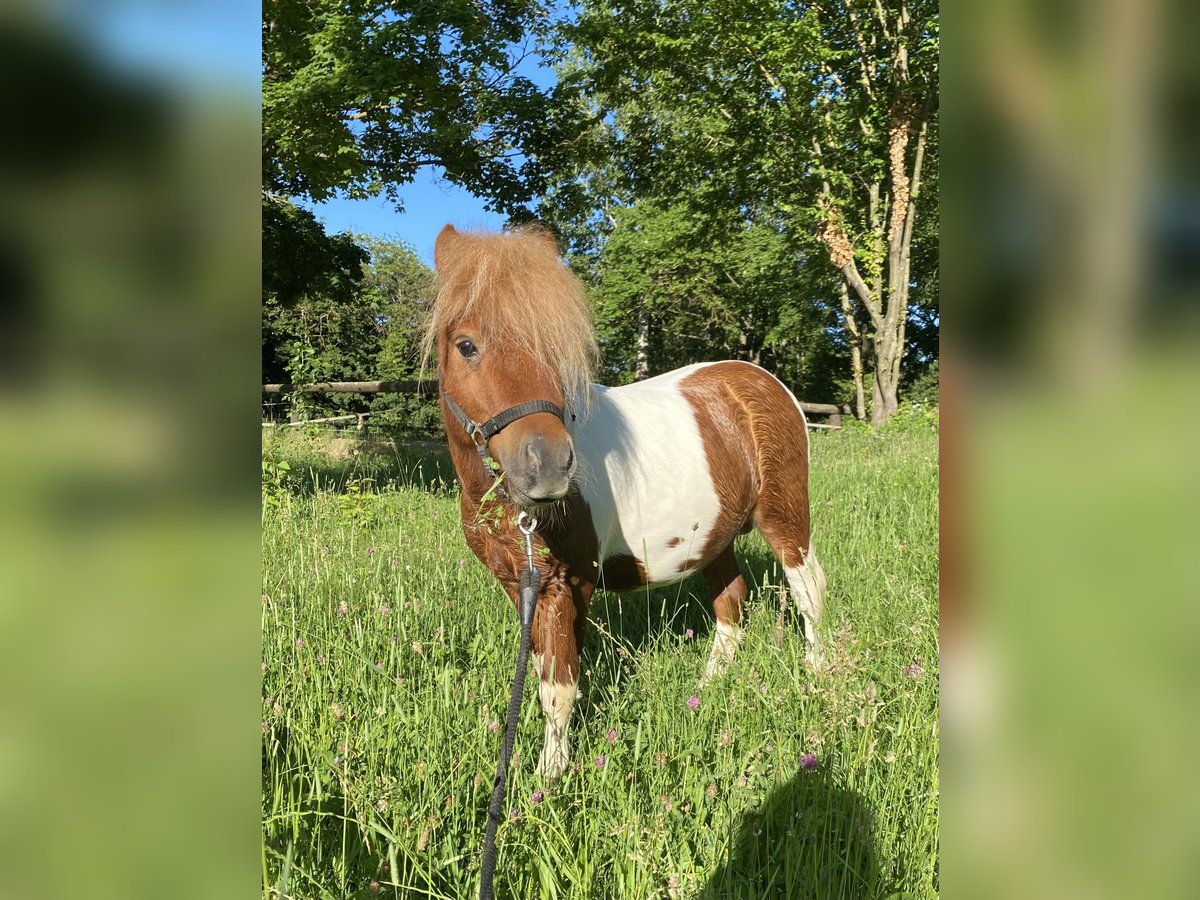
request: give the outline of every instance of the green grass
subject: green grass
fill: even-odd
[[[703,692],[695,712],[686,707],[706,658],[712,618],[701,578],[648,593],[596,596],[583,658],[582,695],[572,720],[572,758],[580,767],[550,789],[532,772],[542,741],[541,713],[529,684],[505,806],[514,815],[500,827],[496,895],[502,898],[842,898],[931,897],[937,894],[938,799],[937,450],[934,433],[876,435],[850,429],[813,435],[811,484],[815,545],[830,580],[823,629],[828,669],[816,676],[803,668],[804,641],[795,622],[779,650],[772,640],[781,577],[774,559],[756,533],[739,540],[738,557],[753,587],[744,625],[748,633],[730,670]],[[445,461],[387,449],[334,461],[296,437],[265,446],[263,459],[288,459],[288,470],[264,466],[263,575],[263,895],[302,898],[475,897],[490,785],[502,735],[488,725],[503,720],[520,626],[500,587],[467,549],[459,528],[458,503]],[[800,766],[805,752],[818,758],[814,772]]]

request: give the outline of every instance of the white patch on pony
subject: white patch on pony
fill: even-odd
[[[546,723],[543,748],[536,772],[545,779],[551,781],[559,779],[566,769],[569,759],[568,727],[577,692],[578,681],[564,684],[541,680],[538,687],[538,693]]]
[[[693,408],[679,389],[679,383],[709,362],[683,368],[648,380],[617,388],[594,387],[590,413],[572,425],[571,432],[580,466],[578,480],[592,515],[602,559],[628,553],[641,561],[650,584],[669,584],[683,579],[697,568],[705,539],[720,515],[720,501],[708,471],[707,458]]]
[[[737,647],[744,636],[743,630],[736,625],[717,620],[713,642],[704,672],[699,683],[699,688],[707,687],[713,678],[722,673],[732,661]]]
[[[819,669],[824,666],[824,659],[817,631],[822,616],[826,586],[826,577],[822,567],[810,545],[804,564],[784,569],[791,595],[802,615],[804,631],[807,644],[806,663],[810,668]]]

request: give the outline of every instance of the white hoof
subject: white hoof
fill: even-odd
[[[543,748],[536,771],[537,775],[547,782],[554,782],[560,779],[569,765],[569,758],[566,742],[562,741],[553,746],[548,742]]]
[[[698,684],[699,690],[707,687],[713,679],[723,673],[732,661],[737,647],[744,635],[742,628],[718,620],[715,631],[713,642],[704,672]]]
[[[815,647],[811,647],[806,651],[805,660],[806,667],[815,672],[822,672],[826,667],[826,661],[823,653],[820,648]]]

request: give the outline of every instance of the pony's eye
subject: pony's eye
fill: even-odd
[[[478,351],[475,345],[469,340],[464,340],[457,342],[457,348],[461,356],[465,358],[472,358],[478,355]]]

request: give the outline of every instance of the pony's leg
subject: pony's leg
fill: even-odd
[[[564,772],[569,762],[569,722],[578,691],[579,664],[576,621],[577,608],[570,595],[551,590],[540,598],[535,615],[533,639],[533,669],[539,676],[538,694],[545,720],[544,744],[536,772],[547,780],[557,780]]]
[[[799,499],[790,507],[767,501],[771,495],[764,491],[764,498],[760,503],[757,526],[783,567],[791,600],[801,613],[807,647],[805,662],[812,668],[820,668],[824,662],[818,630],[823,613],[826,578],[824,571],[811,546],[807,517],[807,498]],[[798,521],[795,514],[797,507],[803,511],[803,518]],[[780,637],[777,630],[777,643]]]
[[[737,563],[731,545],[703,570],[712,601],[716,622],[713,642],[704,672],[699,683],[700,688],[707,686],[714,677],[722,672],[733,659],[734,653],[743,636],[740,626],[741,606],[748,593],[746,583]]]
[[[817,630],[823,614],[826,577],[823,568],[810,545],[802,564],[784,569],[790,591],[802,615],[804,632],[807,645],[806,662],[811,668],[818,669],[824,665],[824,659]]]

